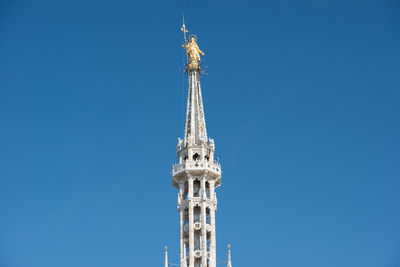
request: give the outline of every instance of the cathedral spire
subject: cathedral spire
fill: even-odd
[[[186,118],[184,143],[185,147],[190,146],[199,146],[203,145],[207,143],[207,133],[205,121],[204,111],[201,91],[200,84],[200,69],[195,69],[191,68],[187,70],[188,72],[188,81],[189,85],[187,101],[187,109]]]
[[[205,55],[199,48],[196,42],[197,38],[191,34],[188,41],[183,44],[188,60],[186,67],[186,71],[188,76],[188,92],[186,120],[184,140],[178,139],[177,152],[178,162],[173,165],[172,174],[172,185],[179,190],[178,199],[178,203],[180,238],[180,267],[216,267],[216,242],[215,213],[217,209],[217,199],[215,189],[219,187],[221,183],[221,167],[219,163],[214,160],[215,144],[213,139],[208,140],[207,135],[204,113],[200,84],[200,74],[201,70],[200,59],[200,54]],[[182,25],[182,31],[186,34],[186,26]]]
[[[186,33],[187,31],[184,23],[181,29],[184,34],[184,44],[182,45],[185,49],[189,61],[186,70],[188,74],[188,88],[187,107],[184,142],[185,147],[190,146],[199,146],[204,145],[208,142],[207,137],[203,104],[200,83],[200,54],[205,55],[199,48],[197,44],[197,38],[193,33],[189,37],[189,41],[186,40]]]

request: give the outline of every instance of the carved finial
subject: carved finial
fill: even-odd
[[[231,253],[230,249],[231,247],[229,243],[228,248],[228,260],[227,267],[232,267],[231,260]]]
[[[178,152],[182,149],[182,145],[183,141],[182,139],[178,138],[177,150]]]
[[[214,139],[210,138],[209,139],[209,146],[211,150],[211,151],[215,151],[215,143]]]
[[[165,267],[168,267],[168,257],[167,246],[165,246],[164,250],[165,248]]]

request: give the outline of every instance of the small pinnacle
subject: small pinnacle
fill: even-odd
[[[228,243],[228,249],[232,248],[231,247],[230,243],[229,245]]]
[[[165,246],[165,250],[169,249],[167,248],[169,247]]]

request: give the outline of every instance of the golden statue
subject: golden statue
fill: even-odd
[[[199,48],[196,42],[196,38],[195,37],[191,37],[190,42],[189,40],[188,44],[184,44],[183,46],[186,50],[186,53],[189,57],[189,66],[192,65],[194,66],[197,65],[200,60],[200,54],[203,55],[205,54],[199,49]]]
[[[189,59],[189,63],[187,67],[188,69],[193,68],[199,68],[200,66],[198,62],[200,61],[200,54],[204,56],[204,54],[199,48],[196,42],[198,38],[194,35],[192,33],[189,37],[190,41],[188,43],[186,37],[186,33],[188,33],[188,29],[187,31],[183,18],[183,24],[181,28],[182,33],[183,31],[184,37],[184,44],[181,46],[184,47],[186,51],[186,55],[187,55]]]

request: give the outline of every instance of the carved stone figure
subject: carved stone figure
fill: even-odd
[[[182,145],[183,141],[182,139],[178,138],[177,151],[180,151],[182,149]]]
[[[214,139],[210,138],[209,141],[209,146],[212,151],[215,151],[215,144]]]
[[[178,208],[180,207],[182,199],[182,197],[180,193],[178,193],[178,198],[177,202]]]
[[[204,135],[204,131],[203,133],[202,131],[199,137],[199,139],[200,143],[206,145],[207,141],[207,139]]]

